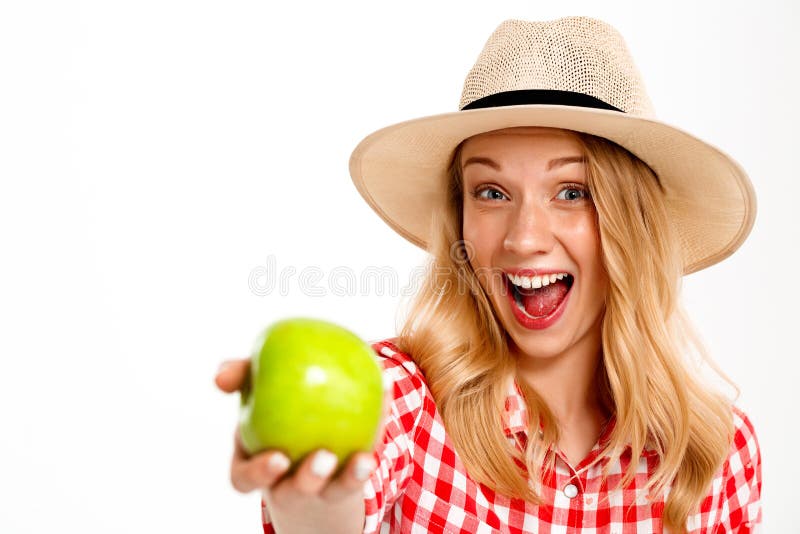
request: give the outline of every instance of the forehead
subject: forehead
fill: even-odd
[[[472,155],[479,155],[502,154],[520,149],[529,150],[534,147],[543,155],[559,155],[580,154],[584,151],[575,131],[542,127],[514,127],[482,133],[471,137],[465,140],[462,146],[462,158]]]

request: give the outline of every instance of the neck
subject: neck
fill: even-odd
[[[542,398],[561,425],[569,427],[575,424],[583,424],[590,420],[604,420],[606,414],[598,392],[598,370],[602,355],[599,328],[570,348],[569,351],[554,357],[538,358],[516,352],[517,362],[517,377],[534,390]]]

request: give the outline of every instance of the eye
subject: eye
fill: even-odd
[[[472,192],[472,196],[477,199],[492,200],[503,200],[507,198],[504,193],[493,187],[485,187],[481,188],[477,188]]]
[[[589,199],[590,195],[588,189],[583,186],[575,184],[570,184],[559,191],[559,192],[555,197],[560,200],[571,201],[577,201],[583,199]]]

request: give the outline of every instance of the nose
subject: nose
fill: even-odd
[[[545,254],[553,250],[556,240],[548,215],[544,209],[527,202],[518,208],[511,217],[504,241],[504,248],[517,256],[527,256],[539,254]]]

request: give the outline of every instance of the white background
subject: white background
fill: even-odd
[[[729,260],[685,279],[685,302],[714,356],[742,390],[740,402],[755,423],[763,451],[765,533],[796,532],[797,431],[799,255],[797,144],[798,36],[798,8],[791,2],[690,1],[652,2],[307,2],[139,0],[135,2],[4,1],[0,14],[0,533],[260,532],[259,496],[237,494],[228,483],[228,463],[238,398],[219,393],[211,382],[220,360],[246,356],[258,331],[277,318],[300,314],[333,319],[369,339],[392,336],[403,299],[395,292],[357,285],[355,295],[335,296],[323,280],[316,286],[328,296],[309,295],[294,275],[284,289],[257,296],[248,285],[249,273],[272,260],[277,271],[346,268],[358,275],[370,267],[394,267],[402,285],[425,256],[387,228],[359,197],[347,174],[349,153],[363,136],[390,123],[456,109],[464,77],[490,34],[504,18],[544,19],[580,13],[604,19],[620,29],[639,64],[659,117],[717,145],[738,159],[752,176],[760,207],[750,240]]]

